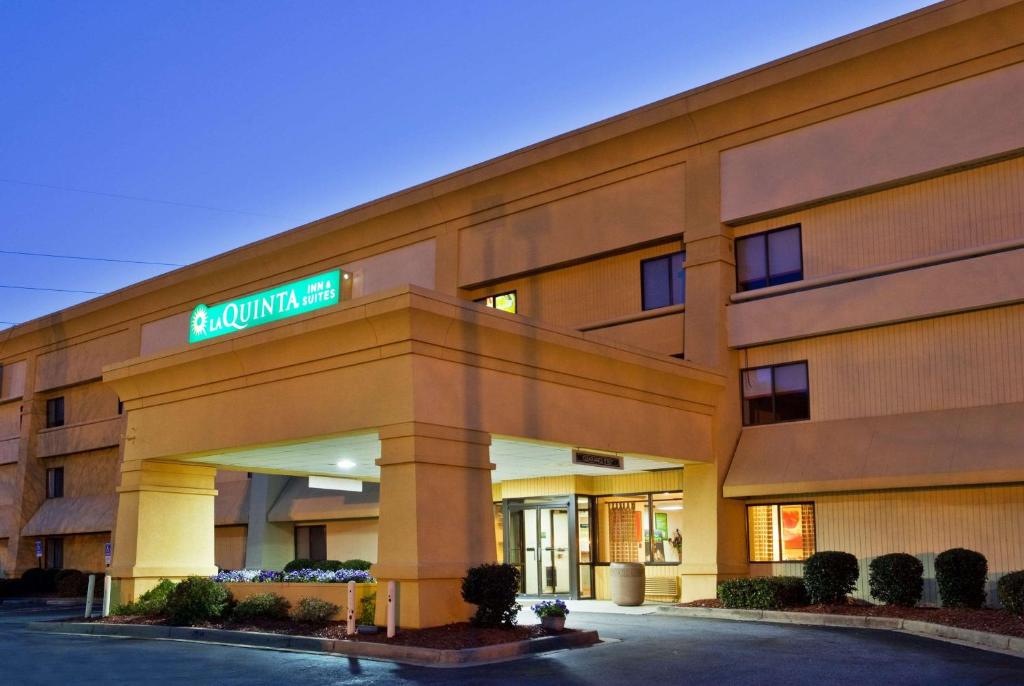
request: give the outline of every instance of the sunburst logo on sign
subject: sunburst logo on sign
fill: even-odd
[[[194,337],[202,337],[207,333],[208,317],[208,309],[205,305],[201,304],[194,308],[191,317],[190,323],[191,331]]]
[[[341,270],[332,270],[259,292],[212,305],[198,304],[192,311],[189,321],[189,342],[194,343],[229,334],[337,304],[341,297]]]

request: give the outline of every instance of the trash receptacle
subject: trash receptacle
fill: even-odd
[[[643,564],[631,562],[612,562],[610,566],[611,588],[611,598],[614,603],[621,606],[638,606],[643,604],[645,595],[645,568]]]

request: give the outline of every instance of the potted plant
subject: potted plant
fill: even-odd
[[[558,598],[552,601],[542,601],[535,604],[530,609],[540,618],[542,626],[547,630],[556,631],[562,631],[564,628],[565,620],[569,610],[564,602]]]

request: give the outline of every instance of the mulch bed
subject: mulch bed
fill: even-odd
[[[430,648],[439,649],[456,649],[473,648],[529,640],[554,634],[543,629],[540,625],[528,626],[517,626],[509,629],[477,627],[465,622],[430,628],[401,630],[390,640],[383,629],[375,634],[345,635],[346,626],[345,622],[330,622],[322,624],[301,623],[282,620],[254,620],[245,622],[211,622],[195,626],[205,628],[293,635]],[[112,616],[85,621],[97,621],[113,624],[131,624],[164,625],[166,620],[159,618],[136,616]],[[561,634],[574,633],[573,629],[565,629]]]
[[[929,622],[960,628],[1020,637],[1024,637],[1024,619],[1015,616],[1003,610],[987,609],[916,607],[911,608],[883,605],[875,605],[861,601],[855,601],[845,605],[815,605],[785,608],[785,611],[810,613],[878,617],[888,617]],[[681,607],[723,608],[722,602],[717,599],[704,599],[678,605]]]

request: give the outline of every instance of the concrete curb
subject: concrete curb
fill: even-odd
[[[816,626],[859,628],[899,631],[928,638],[958,642],[982,649],[996,651],[1024,657],[1024,638],[954,627],[928,622],[887,617],[872,617],[848,615],[836,615],[796,612],[738,609],[659,607],[659,614],[695,618],[706,618],[745,621],[756,621]]]
[[[509,660],[540,652],[593,645],[600,641],[597,631],[582,631],[556,636],[549,636],[525,641],[457,650],[446,650],[388,644],[214,629],[153,625],[107,624],[95,622],[31,622],[27,625],[29,630],[48,633],[102,636],[151,640],[176,640],[230,645],[243,647],[325,653],[351,657],[390,661],[420,666],[453,667]]]

